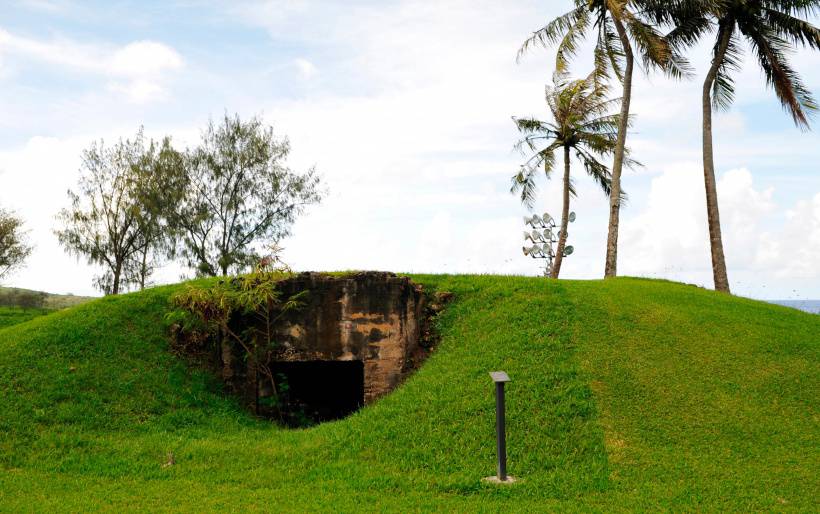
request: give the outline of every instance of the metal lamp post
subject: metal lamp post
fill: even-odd
[[[495,385],[496,405],[496,425],[497,447],[497,474],[496,478],[498,482],[506,483],[513,481],[513,477],[508,477],[507,472],[506,438],[505,415],[505,384],[511,380],[505,371],[498,371],[489,373]]]

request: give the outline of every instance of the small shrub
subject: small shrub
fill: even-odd
[[[187,354],[217,354],[222,364],[222,379],[233,386],[236,360],[233,348],[239,348],[250,380],[254,388],[254,411],[259,415],[260,407],[273,411],[282,418],[277,383],[281,388],[281,381],[277,380],[271,367],[277,343],[273,330],[276,322],[286,313],[302,307],[307,290],[283,299],[277,288],[278,282],[286,275],[280,270],[272,270],[264,260],[255,272],[237,277],[225,278],[206,286],[190,285],[171,299],[175,309],[168,315],[176,352]],[[269,396],[260,399],[260,388],[269,391]]]

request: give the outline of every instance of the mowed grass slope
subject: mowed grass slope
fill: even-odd
[[[511,277],[416,276],[426,287],[455,292],[456,299],[440,317],[441,344],[429,361],[398,390],[347,419],[305,430],[286,430],[253,418],[220,392],[219,384],[205,373],[193,370],[168,352],[163,316],[175,286],[96,301],[0,330],[0,510],[139,510],[414,511],[765,510],[813,510],[817,507],[820,382],[820,317],[666,282],[620,279],[604,282],[560,282]],[[513,486],[495,487],[480,481],[494,472],[494,404],[488,370],[505,369],[513,379],[508,394],[510,472],[522,480]],[[176,464],[164,467],[172,451]]]

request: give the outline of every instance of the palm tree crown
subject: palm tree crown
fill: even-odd
[[[716,27],[716,33],[712,61],[715,71],[711,81],[711,95],[714,108],[725,109],[731,105],[735,92],[732,72],[738,71],[742,60],[742,40],[744,39],[755,56],[768,84],[772,88],[784,108],[792,117],[796,125],[804,129],[809,127],[809,117],[819,107],[788,60],[792,47],[801,46],[820,50],[820,29],[802,19],[820,13],[820,0],[678,0],[670,3],[657,0],[648,3],[646,12],[657,22],[672,22],[677,26],[668,36],[670,43],[677,48],[691,45],[706,33]]]
[[[593,75],[585,79],[567,81],[556,75],[554,81],[555,85],[546,87],[545,99],[553,118],[552,122],[543,121],[533,118],[514,118],[515,125],[524,137],[515,145],[518,150],[528,149],[533,153],[513,178],[512,192],[520,195],[522,203],[529,207],[533,206],[537,191],[536,176],[542,168],[547,178],[551,177],[555,164],[555,152],[563,148],[573,150],[587,172],[600,186],[606,194],[610,194],[611,176],[609,168],[599,160],[611,156],[615,149],[620,115],[611,113],[612,109],[618,105],[620,99],[607,99],[607,90],[605,86],[595,83]],[[575,195],[574,188],[570,184],[570,192]],[[635,161],[628,159],[629,165],[634,165]]]
[[[625,57],[635,50],[639,53],[645,69],[661,68],[672,76],[680,77],[689,74],[689,65],[676,51],[656,27],[644,19],[642,2],[631,0],[574,0],[575,7],[533,33],[522,45],[518,53],[518,60],[534,46],[552,47],[557,45],[556,73],[568,73],[569,62],[576,54],[580,43],[591,34],[595,39],[594,57],[595,61],[594,75],[597,80],[614,76],[620,81],[624,80]]]
[[[511,192],[520,195],[521,200],[527,207],[532,208],[537,192],[536,177],[542,169],[549,179],[554,169],[556,151],[562,150],[564,159],[563,196],[561,227],[555,261],[552,270],[553,279],[558,277],[566,243],[570,197],[576,194],[570,175],[570,156],[573,150],[589,176],[593,178],[607,195],[611,194],[612,178],[609,168],[599,160],[613,155],[616,149],[620,124],[620,114],[611,114],[612,109],[618,107],[619,100],[607,99],[607,88],[596,80],[593,72],[588,78],[580,80],[567,80],[561,75],[556,74],[554,87],[546,87],[546,101],[554,121],[548,122],[532,118],[514,118],[514,122],[524,137],[515,145],[520,151],[528,150],[533,153],[513,178]],[[631,166],[638,163],[629,158],[627,150],[626,165]]]

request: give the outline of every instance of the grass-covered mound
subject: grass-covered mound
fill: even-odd
[[[396,392],[344,420],[297,432],[256,420],[219,392],[219,384],[205,373],[192,370],[169,352],[163,318],[175,286],[101,300],[0,330],[0,510],[168,510],[397,511],[693,510],[813,510],[819,488],[818,419],[820,392],[820,317],[671,283],[625,279],[602,282],[558,282],[524,278],[421,276],[414,279],[430,287],[454,292],[456,299],[440,317],[441,345],[426,364]],[[511,473],[523,480],[512,486],[483,485],[481,478],[494,472],[494,405],[488,371],[504,368],[514,380],[508,387],[508,439]],[[166,466],[172,452],[175,464]]]

